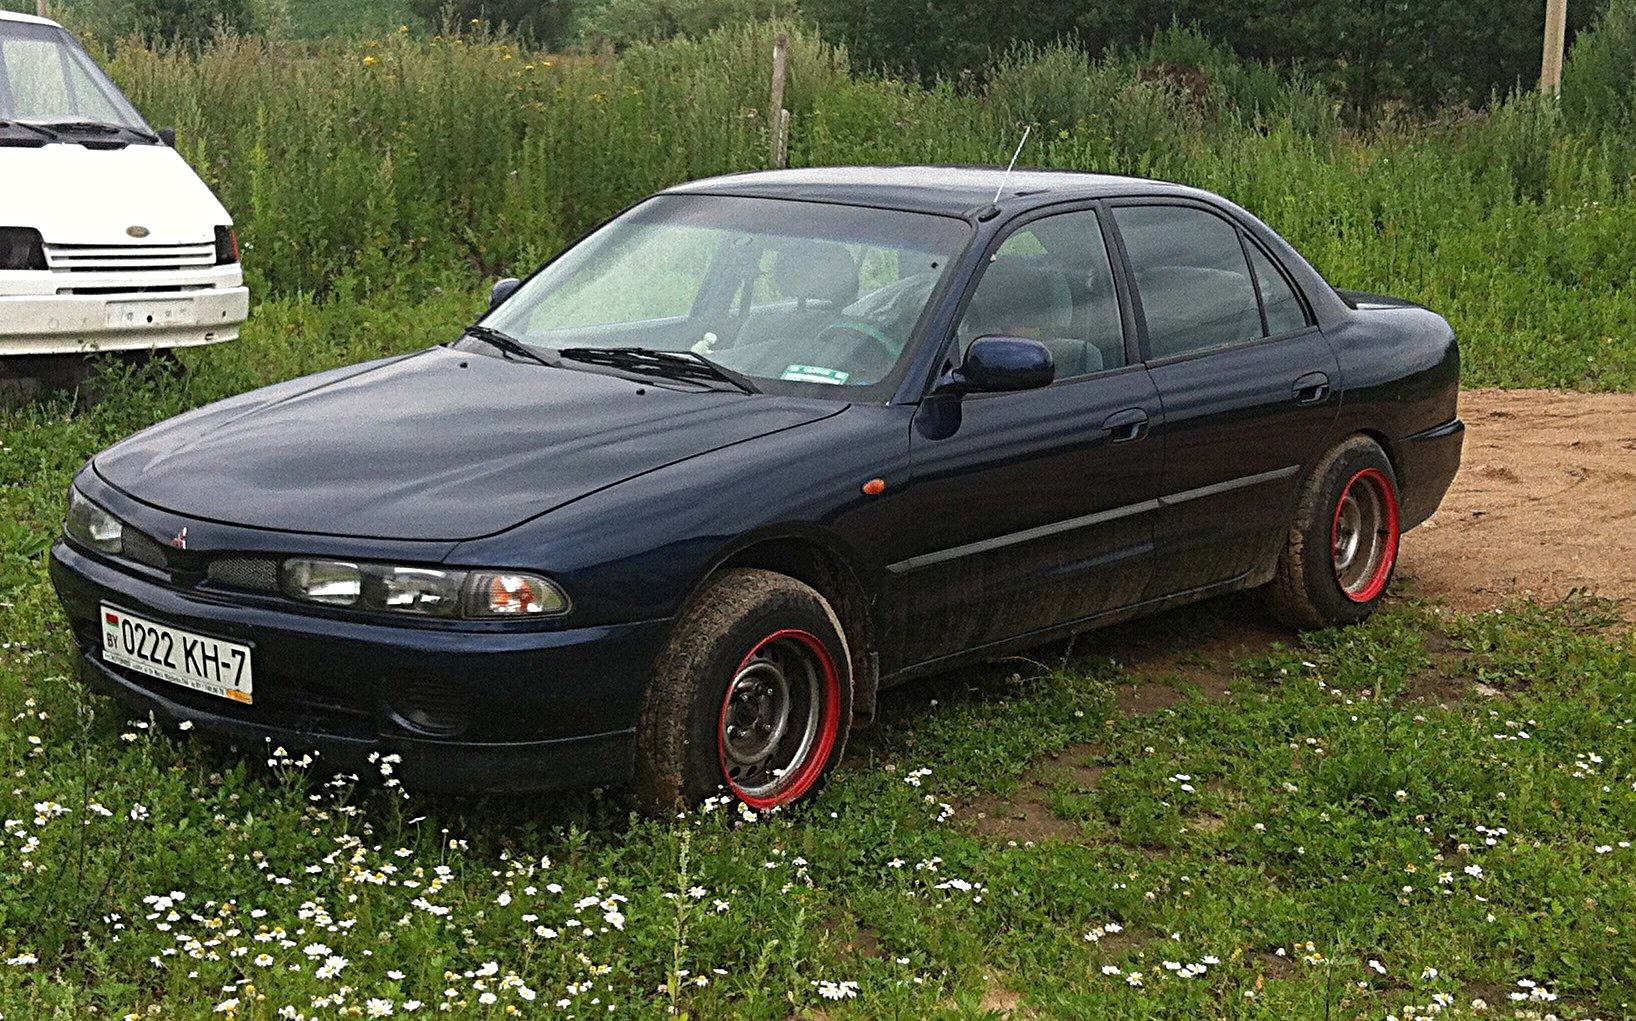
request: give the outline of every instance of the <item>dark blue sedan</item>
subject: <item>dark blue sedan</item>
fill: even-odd
[[[1079,173],[911,167],[815,169],[738,175],[683,185],[639,203],[522,282],[502,281],[491,312],[452,344],[273,385],[166,421],[101,452],[77,476],[51,570],[92,684],[138,710],[241,746],[317,750],[321,768],[359,770],[372,753],[398,754],[407,786],[472,792],[628,782],[656,811],[725,791],[760,809],[815,793],[886,684],[1231,590],[1261,588],[1274,615],[1296,628],[1359,622],[1381,603],[1402,535],[1436,509],[1461,458],[1457,344],[1444,318],[1406,301],[1337,290],[1256,217],[1214,195],[1173,184]]]

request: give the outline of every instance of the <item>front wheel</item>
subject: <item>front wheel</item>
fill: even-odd
[[[714,794],[726,792],[757,811],[789,804],[816,793],[840,758],[850,718],[850,653],[840,621],[822,594],[795,579],[765,570],[733,569],[711,578],[678,618],[645,701],[637,735],[637,796],[643,807],[656,813],[693,805]]]
[[[1270,609],[1280,621],[1295,628],[1313,628],[1361,622],[1381,603],[1395,569],[1401,532],[1397,481],[1390,462],[1378,444],[1366,437],[1355,435],[1328,453],[1313,470],[1304,484],[1294,520],[1267,594]]]

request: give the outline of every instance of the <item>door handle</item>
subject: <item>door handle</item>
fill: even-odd
[[[1139,439],[1146,434],[1150,420],[1146,412],[1139,408],[1131,408],[1112,414],[1102,423],[1102,430],[1109,435],[1110,443],[1130,442]]]
[[[1298,378],[1293,383],[1292,392],[1295,403],[1302,405],[1320,404],[1326,400],[1330,393],[1330,380],[1326,373],[1313,371]]]

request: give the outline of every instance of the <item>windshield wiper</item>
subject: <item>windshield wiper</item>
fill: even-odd
[[[50,141],[57,141],[60,137],[55,131],[42,125],[34,124],[22,121],[10,120],[0,120],[0,128],[16,127],[34,132]]]
[[[677,379],[723,381],[747,394],[754,394],[760,391],[749,378],[694,351],[672,351],[635,347],[578,347],[561,349],[558,353],[566,359]]]
[[[488,326],[473,325],[465,328],[464,334],[489,344],[503,352],[529,360],[551,368],[552,363],[532,348],[508,334]]]
[[[44,126],[59,134],[66,133],[113,135],[128,133],[151,143],[159,143],[159,137],[132,126],[87,120],[50,122]]]

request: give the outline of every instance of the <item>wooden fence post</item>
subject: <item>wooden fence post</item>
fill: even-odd
[[[37,14],[40,17],[45,18],[49,17],[48,10],[48,0],[36,0]]]
[[[789,122],[789,113],[784,107],[789,38],[787,32],[778,32],[775,37],[773,56],[772,92],[768,121],[771,134],[771,165],[777,169],[787,166],[788,156],[787,146]]]
[[[1561,89],[1561,78],[1564,58],[1567,0],[1547,0],[1542,67],[1540,83],[1540,91],[1559,96]]]

